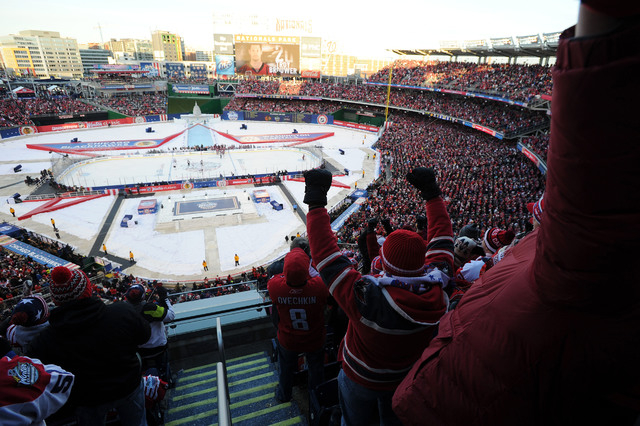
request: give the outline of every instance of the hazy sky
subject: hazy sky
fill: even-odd
[[[14,34],[27,29],[59,31],[62,37],[76,38],[79,43],[100,42],[99,23],[105,42],[112,38],[129,38],[150,39],[152,30],[164,30],[176,33],[183,37],[187,47],[208,50],[213,48],[212,33],[216,32],[213,27],[213,13],[223,11],[238,14],[254,14],[289,19],[312,20],[314,35],[338,41],[347,53],[372,54],[390,48],[438,48],[440,40],[458,40],[523,35],[562,30],[574,24],[577,18],[578,0],[540,0],[523,2],[516,0],[452,0],[430,1],[393,0],[388,2],[329,0],[315,2],[303,0],[289,1],[244,0],[240,1],[119,0],[96,2],[89,0],[0,0],[0,35]]]

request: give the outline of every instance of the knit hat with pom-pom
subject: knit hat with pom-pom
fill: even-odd
[[[51,273],[51,278],[53,282],[50,286],[50,289],[54,303],[60,305],[75,300],[87,298],[91,296],[91,285],[89,280],[85,273],[78,269],[71,270],[63,266],[58,266],[53,269]]]

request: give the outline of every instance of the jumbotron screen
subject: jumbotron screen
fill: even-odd
[[[300,37],[294,36],[274,36],[252,35],[235,35],[235,54],[236,74],[245,75],[274,75],[279,73],[282,75],[297,75],[300,71]]]

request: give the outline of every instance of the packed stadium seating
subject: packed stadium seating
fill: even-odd
[[[537,95],[550,94],[552,90],[551,67],[536,65],[504,64],[477,64],[461,62],[445,62],[405,60],[397,60],[389,67],[385,67],[370,77],[368,81],[387,83],[389,78],[389,69],[393,67],[391,84],[414,86],[423,86],[445,88],[497,95],[513,100],[526,101]]]
[[[530,110],[484,99],[463,97],[409,89],[393,89],[390,98],[390,105],[411,110],[432,112],[470,121],[504,133],[519,132],[546,125],[549,120],[544,112]],[[330,83],[313,83],[305,82],[300,85],[299,95],[377,104],[383,106],[386,102],[386,88],[374,86]],[[246,101],[238,103],[236,97],[234,102],[226,106],[226,110],[246,106],[248,110],[279,111],[286,112],[295,111],[297,107],[283,100],[260,105],[257,100]],[[238,84],[238,93],[250,93],[268,95],[279,94],[277,82],[269,81],[262,82],[246,81]],[[306,111],[315,112],[323,108],[312,108],[311,100],[300,107]]]
[[[94,111],[100,110],[99,108],[81,101],[65,97],[58,97],[54,98],[34,98],[16,99],[10,98],[0,99],[0,127],[11,127],[25,125],[34,125],[30,118],[35,115],[48,114],[64,114]]]
[[[163,94],[129,94],[121,96],[115,96],[108,98],[101,98],[96,101],[107,108],[129,116],[140,116],[160,114],[165,114],[167,107],[167,97]]]

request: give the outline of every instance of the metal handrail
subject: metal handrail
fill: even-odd
[[[216,325],[218,345],[218,350],[220,355],[221,361],[216,364],[217,372],[218,407],[218,424],[222,426],[232,426],[230,407],[230,403],[228,387],[228,380],[227,375],[226,360],[223,341],[220,317],[216,317]]]

